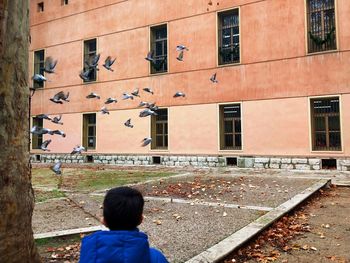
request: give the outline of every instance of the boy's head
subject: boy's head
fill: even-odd
[[[144,200],[142,194],[138,190],[128,187],[118,187],[112,189],[108,191],[105,197],[103,205],[103,213],[104,221],[107,227],[111,230],[131,230],[137,227],[142,221],[142,217],[144,204]]]

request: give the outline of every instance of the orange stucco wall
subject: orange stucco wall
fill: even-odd
[[[243,149],[239,154],[282,155],[314,155],[310,151],[308,104],[308,96],[342,94],[343,151],[340,155],[350,155],[346,147],[350,142],[349,134],[350,54],[350,27],[348,17],[350,6],[349,0],[336,0],[338,50],[327,53],[308,55],[306,48],[305,0],[215,0],[208,6],[208,1],[190,0],[178,4],[171,0],[127,0],[72,1],[66,6],[61,6],[61,1],[31,0],[31,19],[30,76],[33,72],[33,54],[35,50],[45,49],[45,56],[51,56],[59,60],[55,74],[47,76],[50,81],[45,84],[45,88],[37,91],[32,100],[32,115],[43,113],[52,114],[62,113],[74,135],[67,137],[63,145],[60,140],[51,146],[60,153],[81,142],[81,113],[99,111],[107,97],[117,97],[119,102],[108,107],[111,112],[110,116],[97,115],[97,152],[143,153],[150,150],[139,147],[139,141],[149,133],[149,119],[138,119],[137,106],[140,100],[154,102],[163,107],[169,107],[169,150],[163,153],[176,154],[227,154],[218,150],[218,103],[233,102],[242,102],[243,134]],[[241,64],[217,67],[217,12],[236,7],[240,9]],[[144,58],[149,50],[149,26],[168,23],[168,73],[154,76],[149,74],[149,65]],[[83,40],[96,38],[101,61],[108,55],[118,58],[113,73],[100,68],[96,83],[83,84],[78,75],[83,66]],[[130,92],[137,88],[153,87],[155,95],[141,93],[141,99],[121,101],[122,92]],[[54,104],[47,99],[62,90],[69,93],[71,101],[62,105]],[[182,43],[191,49],[184,54],[184,62],[177,61],[175,46]],[[126,133],[123,123],[129,116],[138,120],[135,128]],[[88,100],[84,97],[93,91],[101,95],[101,100]],[[177,90],[187,93],[185,98],[173,99],[173,95]],[[41,13],[36,12],[36,4],[42,1],[45,5],[45,11]],[[216,71],[219,84],[213,84],[208,80]]]

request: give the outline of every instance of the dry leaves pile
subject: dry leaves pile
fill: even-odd
[[[45,252],[47,253],[42,254],[42,258],[43,262],[60,262],[67,263],[78,262],[79,258],[80,250],[80,242],[78,242],[73,244],[67,245],[63,247],[48,247]]]

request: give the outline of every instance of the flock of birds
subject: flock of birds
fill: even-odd
[[[85,81],[90,81],[91,73],[99,70],[98,65],[100,58],[100,54],[95,54],[89,61],[85,61],[85,68],[80,72],[79,77]],[[141,101],[138,106],[145,108],[139,113],[139,117],[156,116],[157,114],[158,106],[154,103],[152,103]],[[57,129],[53,130],[46,128],[35,126],[31,127],[31,133],[37,135],[49,134],[50,135],[59,135],[63,137],[67,135],[62,131]],[[43,71],[49,74],[55,73],[55,69],[58,61],[53,59],[52,57],[46,57],[44,64]],[[61,90],[49,100],[57,104],[62,104],[65,102],[69,102],[69,92],[65,93]],[[159,61],[154,58],[154,51],[150,51],[145,58],[146,60],[150,62],[152,66],[162,66],[166,61],[166,57]],[[46,114],[41,114],[36,116],[36,118],[48,120],[59,125],[63,125],[62,119],[62,115],[51,117]],[[129,93],[125,92],[122,95],[122,100],[134,99],[134,97],[140,97],[140,91],[138,87],[134,91]],[[176,49],[178,53],[177,60],[182,62],[184,58],[184,52],[189,50],[185,45],[178,45]],[[112,67],[116,60],[109,55],[102,66],[109,71],[114,72]],[[33,75],[32,80],[37,83],[43,83],[49,80],[41,73]],[[61,169],[62,164],[59,160],[51,169],[58,175],[62,174]],[[71,154],[80,154],[84,151],[86,151],[85,147],[78,145],[72,149]],[[40,149],[44,151],[50,151],[47,146],[53,141],[49,139],[41,143]],[[152,137],[146,137],[141,141],[143,148],[152,142]],[[102,99],[99,95],[94,92],[92,92],[85,97],[88,99]],[[116,98],[110,97],[105,100],[104,104],[106,105],[119,102]],[[217,74],[215,72],[210,78],[211,83],[218,83]],[[185,93],[178,91],[173,95],[174,98],[185,97]],[[134,126],[131,122],[131,118],[125,121],[124,125],[129,128],[133,128]],[[106,106],[103,106],[100,111],[103,114],[110,114]],[[151,88],[147,87],[142,90],[153,95],[155,93]],[[36,90],[36,87],[30,88],[32,92],[31,96],[33,96]]]

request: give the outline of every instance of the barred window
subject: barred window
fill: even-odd
[[[312,118],[311,122],[312,126],[312,147],[314,151],[337,151],[341,150],[341,132],[340,125],[339,102],[339,97],[332,97],[334,98],[318,99],[311,99],[311,110]]]
[[[84,41],[84,71],[88,70],[88,67],[87,62],[90,63],[97,53],[97,43],[96,39],[90,39],[92,40],[88,40]],[[92,68],[88,76],[88,80],[84,80],[84,82],[87,82],[96,81],[97,71],[95,68],[93,70]]]
[[[222,12],[218,14],[218,35],[219,45],[218,49],[219,65],[229,64],[234,63],[240,63],[240,45],[239,22],[239,9],[235,9],[228,11]]]
[[[242,144],[241,118],[241,108],[240,104],[233,104],[229,105],[221,105],[220,108],[220,150],[241,150]]]
[[[96,114],[84,114],[83,117],[83,145],[88,151],[88,149],[92,150],[96,148]]]
[[[151,74],[167,72],[168,68],[167,67],[167,52],[168,54],[167,47],[167,25],[162,25],[160,26],[152,27],[151,30],[151,49],[154,53],[154,60],[151,64]]]
[[[168,110],[166,109],[160,109],[156,111],[158,115],[156,116],[152,116],[151,121],[152,147],[152,149],[167,149],[168,147]]]
[[[43,135],[32,134],[32,149],[40,149],[43,142]],[[37,126],[39,128],[43,128],[43,119],[35,117],[33,117],[33,126]]]
[[[334,0],[308,0],[307,2],[308,38],[308,52],[311,53],[320,52],[337,49],[336,42],[336,34],[335,13],[335,9]]]
[[[44,50],[39,50],[34,52],[34,74],[39,74],[44,75],[45,58],[45,54]],[[44,86],[44,82],[39,82],[33,81],[33,87],[36,88],[43,88]]]

